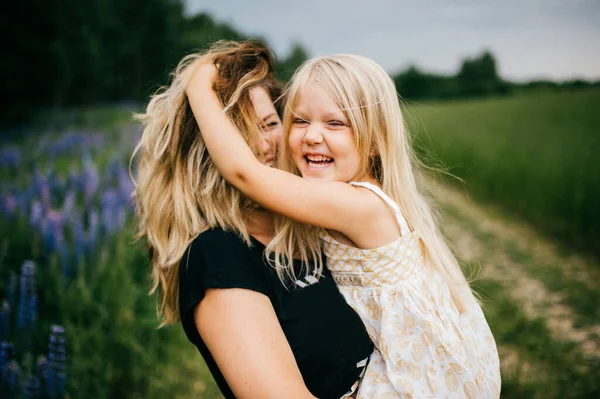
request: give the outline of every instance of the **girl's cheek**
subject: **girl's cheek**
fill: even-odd
[[[288,138],[288,144],[291,150],[294,151],[298,150],[298,147],[301,142],[301,138],[300,137],[297,133],[292,130]]]

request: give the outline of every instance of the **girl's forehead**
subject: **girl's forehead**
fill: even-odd
[[[293,100],[290,105],[294,111],[319,111],[319,113],[340,113],[342,108],[338,103],[330,91],[321,85],[315,82],[311,82],[297,89],[293,96]]]

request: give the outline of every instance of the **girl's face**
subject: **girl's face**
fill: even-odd
[[[272,100],[268,93],[263,87],[258,86],[250,89],[250,97],[257,115],[259,123],[259,127],[263,133],[256,152],[258,157],[263,164],[270,166],[275,165],[280,141],[283,134],[283,127],[279,116],[275,108]]]
[[[292,111],[291,125],[288,142],[292,158],[302,176],[306,178],[348,182],[357,175],[360,165],[360,158],[354,138],[353,132],[341,109],[320,85],[312,83],[302,89],[296,108]]]

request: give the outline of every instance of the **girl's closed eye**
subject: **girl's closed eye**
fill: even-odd
[[[327,122],[327,125],[331,127],[345,127],[346,125],[345,123],[339,120],[331,120]]]
[[[309,122],[301,118],[294,118],[292,122],[295,125],[305,125]]]

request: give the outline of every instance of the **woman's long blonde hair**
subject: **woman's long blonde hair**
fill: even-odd
[[[257,206],[223,179],[210,157],[184,91],[193,70],[202,56],[211,56],[218,68],[218,76],[213,87],[238,130],[243,133],[249,145],[256,149],[261,132],[249,92],[252,87],[260,86],[266,89],[273,101],[281,96],[281,91],[273,75],[274,62],[271,52],[259,43],[217,42],[206,54],[193,54],[184,58],[173,72],[171,84],[161,89],[150,100],[144,113],[135,116],[143,124],[143,134],[131,157],[134,175],[136,210],[139,227],[137,238],[146,238],[150,251],[153,281],[151,292],[159,291],[158,313],[162,320],[162,325],[177,322],[179,318],[178,290],[179,276],[179,263],[189,245],[201,232],[216,226],[236,232],[250,245],[250,238],[246,228],[245,215]]]
[[[412,228],[418,230],[427,263],[439,271],[449,284],[457,306],[462,309],[472,303],[474,298],[469,285],[456,259],[438,228],[435,215],[429,202],[423,193],[427,191],[421,165],[414,154],[405,126],[395,86],[388,74],[376,63],[364,57],[353,55],[337,55],[313,59],[306,62],[295,73],[286,94],[287,100],[284,115],[284,145],[280,148],[279,168],[300,175],[291,157],[288,142],[294,110],[304,87],[312,83],[320,85],[334,100],[342,110],[353,131],[362,164],[357,178],[369,175],[376,179],[382,190],[396,202]],[[292,257],[300,257],[306,265],[314,261],[313,272],[320,275],[323,265],[321,252],[322,247],[318,228],[301,224],[285,218],[276,217],[276,237],[267,248],[267,253],[273,254],[273,263],[280,277],[295,277],[291,262]]]

